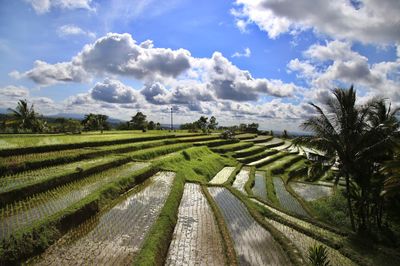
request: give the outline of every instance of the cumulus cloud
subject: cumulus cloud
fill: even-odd
[[[67,24],[67,25],[60,26],[57,30],[57,34],[61,37],[73,36],[82,35],[87,36],[91,38],[95,38],[96,36],[96,34],[92,32],[88,31],[86,31],[77,26],[71,24]]]
[[[90,91],[91,97],[96,100],[111,103],[133,103],[137,102],[140,97],[140,93],[136,90],[124,84],[117,80],[109,79],[108,78],[101,82],[96,83],[94,87]]]
[[[383,96],[400,103],[400,94],[398,89],[400,85],[399,79],[400,67],[400,60],[392,61],[386,61],[370,64],[368,58],[352,50],[351,46],[348,42],[332,41],[324,45],[320,44],[315,44],[309,47],[303,54],[305,59],[303,60],[295,59],[290,61],[287,66],[289,71],[295,72],[298,76],[306,81],[310,87],[310,91],[305,93],[305,98],[314,99],[318,101],[323,101],[327,96],[327,90],[338,86],[348,86],[352,83],[365,94],[371,96]]]
[[[268,33],[268,36],[273,39],[284,33],[295,33],[307,29],[311,29],[338,39],[343,39],[360,41],[364,43],[389,44],[400,41],[400,18],[398,15],[400,12],[400,2],[396,0],[383,1],[375,0],[365,0],[356,5],[355,1],[341,0],[327,2],[323,1],[305,0],[289,1],[291,0],[236,0],[237,8],[231,12],[236,18],[246,22],[241,24],[239,28],[242,32],[246,24],[254,23],[262,30]]]
[[[52,99],[45,97],[35,97],[31,95],[29,89],[23,86],[19,86],[9,85],[10,86],[0,87],[0,106],[6,108],[15,108],[19,100],[24,99],[28,100],[29,104],[34,104],[35,110],[40,113],[44,113],[49,114],[57,112],[59,110],[59,106],[56,105]]]
[[[45,86],[65,82],[86,82],[95,76],[124,76],[143,81],[148,87],[142,93],[149,102],[180,103],[186,101],[194,106],[198,106],[199,101],[203,102],[215,98],[239,101],[254,101],[259,99],[260,95],[266,94],[278,97],[291,97],[297,88],[293,83],[286,84],[279,80],[271,80],[263,78],[253,78],[249,71],[241,70],[219,52],[215,52],[211,58],[193,58],[188,51],[183,49],[173,50],[166,48],[155,48],[153,42],[149,40],[137,44],[130,34],[122,34],[110,33],[98,39],[93,43],[86,46],[70,61],[52,64],[37,60],[32,69],[22,73],[15,71],[9,74],[16,78],[28,78],[40,85]],[[159,83],[169,87],[168,94],[165,89],[160,88]],[[245,54],[251,54],[248,49]]]
[[[70,61],[53,64],[49,64],[40,60],[36,61],[32,69],[24,73],[13,72],[13,76],[26,77],[41,85],[51,85],[56,83],[69,81],[78,82],[86,81],[90,77],[94,75],[100,75],[110,74],[127,76],[142,80],[158,80],[164,78],[175,78],[184,71],[190,68],[190,53],[186,50],[182,49],[174,50],[163,48],[154,48],[151,41],[146,41],[138,45],[129,33],[124,34],[110,33],[105,36],[98,39],[92,44],[85,45],[83,49]]]
[[[249,48],[245,48],[243,53],[237,52],[236,52],[230,57],[250,57],[251,55],[251,50]]]
[[[253,78],[250,72],[239,69],[238,67],[234,65],[219,52],[215,52],[210,59],[206,59],[199,61],[200,68],[203,68],[203,78],[205,81],[209,90],[214,91],[217,97],[221,99],[226,99],[238,101],[254,101],[258,99],[260,94],[267,94],[278,97],[286,97],[292,95],[296,86],[292,84],[287,84],[274,80],[270,80],[263,78]]]
[[[94,9],[91,5],[92,0],[24,0],[31,5],[37,14],[43,14],[48,12],[53,8],[65,9],[69,10],[76,9],[81,9],[94,10]]]

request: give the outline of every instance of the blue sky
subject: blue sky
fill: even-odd
[[[43,114],[100,112],[116,118],[127,119],[138,111],[142,111],[152,119],[162,122],[169,121],[166,111],[171,105],[177,109],[177,123],[192,121],[203,115],[215,115],[223,126],[243,122],[258,122],[262,128],[299,130],[298,125],[312,113],[306,102],[312,101],[319,104],[324,101],[333,87],[355,85],[358,91],[360,105],[376,95],[387,98],[395,105],[400,105],[400,36],[399,1],[392,0],[380,1],[374,0],[356,1],[340,0],[335,2],[300,0],[295,2],[270,0],[202,1],[179,0],[163,1],[147,0],[126,1],[122,0],[103,1],[89,0],[0,0],[0,108],[14,107],[18,99],[27,98]]]

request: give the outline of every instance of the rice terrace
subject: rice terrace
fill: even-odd
[[[318,266],[400,266],[400,0],[338,0],[334,1],[296,0],[196,0],[0,0],[0,266],[25,265],[159,266],[163,265]]]

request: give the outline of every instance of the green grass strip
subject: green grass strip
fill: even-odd
[[[236,151],[234,155],[234,157],[238,157],[237,158],[241,157],[245,157],[257,154],[262,152],[266,150],[266,147],[264,146],[257,146],[258,145],[242,150]]]
[[[169,246],[177,220],[177,216],[180,202],[183,193],[185,180],[190,180],[191,182],[204,183],[209,180],[228,163],[234,164],[233,159],[228,159],[212,152],[206,147],[195,147],[187,149],[169,158],[163,159],[156,163],[157,167],[164,170],[176,172],[176,178],[174,182],[170,193],[158,219],[152,227],[145,240],[143,247],[133,263],[135,265],[163,265],[168,251]]]
[[[254,145],[253,143],[249,142],[240,142],[238,143],[225,145],[213,148],[210,149],[215,152],[222,153],[230,152],[243,149],[248,148]]]
[[[277,153],[279,152],[276,150],[267,150],[261,153],[257,154],[242,158],[239,161],[245,164],[259,160]]]

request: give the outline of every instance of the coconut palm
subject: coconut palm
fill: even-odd
[[[340,173],[345,177],[346,183],[347,202],[352,229],[355,230],[355,223],[352,204],[353,198],[356,202],[359,230],[367,229],[370,211],[371,195],[379,191],[380,187],[379,163],[392,154],[393,142],[396,136],[399,125],[395,115],[397,111],[386,107],[384,100],[375,99],[364,106],[356,106],[356,92],[352,86],[348,89],[336,89],[332,91],[334,97],[327,100],[325,109],[311,103],[319,115],[312,117],[302,124],[303,129],[313,131],[314,136],[297,138],[294,143],[310,146],[326,153],[328,157],[337,158],[340,166]],[[351,181],[357,183],[352,186]]]
[[[37,113],[34,110],[34,108],[33,103],[29,108],[27,100],[19,100],[19,101],[16,108],[14,109],[9,108],[8,110],[10,111],[13,117],[11,123],[15,125],[18,129],[27,130],[31,130],[35,132],[40,130],[39,124],[40,124]]]

